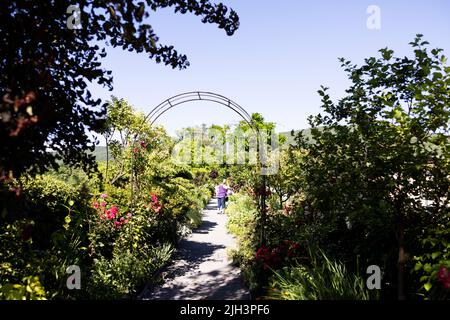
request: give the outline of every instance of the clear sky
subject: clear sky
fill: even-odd
[[[104,61],[104,66],[113,71],[115,89],[111,92],[93,86],[94,95],[107,99],[112,94],[120,98],[125,98],[138,109],[147,112],[164,100],[176,94],[188,91],[210,91],[222,94],[237,102],[250,113],[259,112],[269,121],[277,122],[279,132],[308,127],[307,116],[320,112],[320,100],[317,91],[322,84],[330,87],[333,98],[340,98],[349,84],[337,58],[346,57],[357,63],[370,56],[378,55],[378,49],[388,46],[401,56],[412,54],[408,43],[414,39],[415,34],[422,33],[432,46],[443,48],[446,55],[450,57],[450,0],[430,0],[426,1],[410,0],[278,0],[224,0],[220,1],[237,11],[240,18],[240,27],[233,37],[228,37],[224,31],[211,24],[204,24],[194,15],[173,14],[173,9],[164,9],[151,14],[150,20],[162,43],[175,46],[178,51],[187,54],[191,66],[185,70],[175,70],[148,59],[145,55],[125,52],[120,49],[108,49],[109,54]],[[171,133],[180,128],[194,125],[236,123],[240,117],[223,106],[201,102],[194,102],[172,109],[157,121]],[[370,15],[366,11],[369,5],[377,5],[381,10],[381,30],[368,29],[366,23]]]

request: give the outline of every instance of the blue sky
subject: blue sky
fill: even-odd
[[[224,31],[211,24],[202,24],[198,16],[174,14],[172,9],[166,9],[151,13],[150,21],[160,38],[161,43],[174,45],[178,51],[187,54],[191,67],[181,71],[154,62],[143,55],[110,48],[103,65],[114,72],[114,88],[112,92],[92,86],[93,95],[106,99],[112,94],[120,98],[125,98],[138,109],[147,112],[164,100],[181,92],[202,90],[220,93],[237,102],[250,113],[259,112],[269,121],[275,122],[279,131],[308,128],[307,116],[320,112],[320,100],[317,91],[322,84],[328,86],[333,98],[340,98],[349,84],[337,58],[346,57],[359,64],[367,57],[377,55],[379,49],[387,46],[402,56],[411,54],[409,43],[417,33],[422,33],[432,46],[443,48],[446,55],[450,57],[450,0],[431,0],[427,1],[409,0],[372,1],[358,0],[327,1],[285,0],[276,1],[260,0],[224,0],[220,2],[236,10],[240,17],[240,27],[234,36],[228,37]],[[171,133],[180,128],[194,125],[236,123],[240,117],[221,105],[196,102],[174,108],[157,121]],[[369,16],[366,11],[369,5],[377,5],[381,10],[381,30],[369,30],[365,24]]]

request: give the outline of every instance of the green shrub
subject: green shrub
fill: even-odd
[[[61,229],[65,222],[69,209],[77,212],[82,215],[90,210],[89,205],[90,197],[89,190],[83,185],[75,186],[63,181],[51,174],[34,177],[33,179],[29,178],[23,178],[23,200],[25,204],[28,218],[33,221],[33,225],[30,229],[30,236],[33,241],[33,247],[42,250],[52,247],[51,235],[55,232]]]
[[[189,226],[193,229],[198,228],[202,223],[202,211],[200,210],[189,209],[186,215],[186,216]]]
[[[44,289],[42,285],[39,280],[39,276],[28,276],[24,277],[22,283],[10,284],[12,283],[0,284],[0,300],[46,300],[46,294]]]
[[[196,182],[189,168],[179,168],[166,161],[159,161],[159,170],[153,170],[154,164],[144,163],[152,175],[142,177],[131,202],[131,190],[127,176],[116,185],[102,184],[98,177],[91,179],[78,170],[72,170],[64,167],[59,171],[33,177],[22,178],[21,183],[23,187],[20,205],[14,211],[10,207],[1,210],[0,221],[0,299],[106,299],[132,298],[170,258],[173,245],[193,228],[198,227],[202,221],[201,212],[212,196],[212,187],[204,184],[209,178],[203,174]],[[66,268],[71,265],[79,265],[82,275],[82,290],[68,290],[66,284],[67,277]],[[11,192],[11,203],[19,203],[17,196]],[[112,208],[116,212],[112,218]]]
[[[249,234],[250,234],[254,231],[255,221],[255,214],[256,210],[255,206],[251,197],[244,194],[238,194],[231,195],[226,211],[228,218],[227,227],[230,233],[236,236],[238,240],[242,240],[247,239]]]
[[[418,280],[418,295],[428,300],[450,300],[450,214],[442,215],[441,223],[436,227],[426,229],[421,237],[421,241],[424,253],[422,255],[414,257],[415,264],[412,273]]]
[[[256,250],[255,231],[256,224],[255,215],[256,209],[251,197],[243,193],[236,193],[230,197],[229,203],[225,211],[228,217],[227,227],[228,231],[236,237],[238,248],[230,251],[230,255],[234,263],[240,267],[251,291],[259,290],[258,289],[260,285],[259,276],[255,272],[253,265]]]
[[[87,206],[90,196],[84,185],[75,186],[58,178],[55,173],[35,177],[34,179],[27,177],[22,178],[23,188],[23,197],[17,199],[18,207],[25,208],[25,217],[18,219],[10,212],[3,216],[0,225],[0,283],[3,287],[3,291],[13,289],[12,296],[17,296],[24,285],[28,293],[32,293],[28,287],[43,288],[46,298],[70,298],[76,295],[75,291],[68,291],[66,287],[66,278],[65,267],[75,264],[87,269],[89,257],[86,253],[88,242],[87,234],[88,228],[85,218],[91,209]],[[33,295],[28,295],[24,298],[33,299]],[[38,279],[30,278],[38,275]],[[22,283],[31,282],[27,286]],[[36,293],[40,297],[44,295]]]
[[[91,298],[98,299],[116,299],[131,298],[139,292],[156,271],[162,267],[170,259],[172,252],[172,248],[170,244],[165,244],[160,247],[156,247],[139,250],[140,255],[130,250],[122,251],[116,250],[110,260],[102,257],[94,261],[92,272],[89,285]]]

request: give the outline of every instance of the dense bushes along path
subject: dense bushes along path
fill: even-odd
[[[226,230],[227,215],[217,215],[217,199],[212,199],[203,212],[203,224],[188,237],[181,241],[179,248],[175,254],[174,261],[163,272],[164,284],[159,287],[146,289],[141,296],[144,299],[154,299],[165,300],[180,299],[195,300],[199,299],[226,300],[250,299],[250,294],[244,284],[238,268],[233,266],[227,256],[227,249],[235,246],[234,238]]]

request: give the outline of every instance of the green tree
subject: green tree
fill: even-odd
[[[316,213],[326,235],[328,245],[335,248],[335,253],[347,252],[348,256],[360,255],[375,264],[383,264],[388,278],[392,267],[396,265],[397,274],[388,280],[396,281],[398,299],[405,299],[405,268],[411,264],[411,256],[420,252],[421,248],[418,237],[428,224],[436,226],[448,211],[449,201],[450,143],[449,139],[450,71],[441,49],[428,50],[427,43],[419,34],[411,44],[415,56],[398,58],[388,48],[380,50],[381,58],[367,58],[361,68],[341,58],[342,65],[352,83],[345,97],[334,103],[323,86],[320,91],[325,116],[321,114],[310,118],[312,139],[308,139],[298,136],[299,146],[308,151],[303,167],[306,177],[306,195],[311,205],[310,214]]]
[[[289,151],[283,150],[275,155],[275,161],[278,161],[278,169],[276,174],[270,175],[267,176],[267,185],[276,196],[280,211],[284,208],[285,203],[295,194],[301,192],[304,184],[302,175],[299,171],[301,163],[301,156],[296,152],[291,150]]]
[[[160,44],[159,39],[148,20],[150,12],[169,7],[182,14],[191,13],[201,17],[202,22],[216,24],[231,36],[240,25],[237,14],[222,4],[212,4],[208,0],[194,1],[177,0],[117,1],[77,1],[81,23],[79,29],[70,29],[67,24],[71,18],[67,12],[69,4],[63,1],[1,1],[0,8],[0,92],[2,98],[0,105],[0,178],[18,176],[25,171],[32,173],[44,171],[50,167],[57,167],[59,159],[70,165],[82,165],[87,171],[95,168],[95,158],[86,151],[95,149],[88,132],[98,130],[103,126],[105,107],[101,100],[94,98],[88,88],[88,83],[97,83],[112,89],[111,71],[103,69],[101,61],[106,55],[105,44],[133,52],[144,53],[157,62],[161,62],[174,68],[186,68],[189,64],[186,56],[177,52],[174,47]]]

